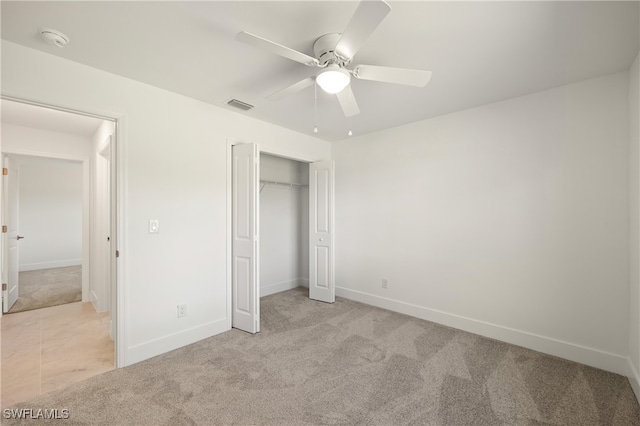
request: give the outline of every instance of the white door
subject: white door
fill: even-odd
[[[232,292],[232,327],[252,333],[260,332],[259,297],[258,227],[259,207],[258,198],[259,176],[259,152],[257,144],[240,144],[232,147]]]
[[[309,298],[330,303],[335,302],[334,251],[334,161],[321,161],[310,164],[309,181],[309,241],[310,245],[309,252],[309,272],[310,276],[309,287]]]
[[[96,158],[96,170],[97,182],[96,193],[98,209],[95,214],[97,231],[97,238],[96,254],[98,258],[96,264],[96,270],[94,274],[96,288],[100,288],[100,295],[98,311],[109,311],[110,323],[110,332],[113,340],[115,333],[115,296],[113,266],[112,260],[115,234],[112,230],[114,217],[112,205],[115,201],[115,194],[113,182],[113,149],[112,136],[108,135],[100,144],[101,148]]]
[[[4,156],[4,166],[7,170],[8,174],[3,176],[3,197],[2,202],[3,210],[2,214],[3,223],[7,228],[7,233],[3,232],[2,237],[3,256],[2,260],[3,266],[2,271],[3,293],[3,312],[8,312],[11,308],[18,298],[19,292],[18,267],[18,243],[21,238],[18,234],[18,182],[19,178],[18,171],[10,157]]]

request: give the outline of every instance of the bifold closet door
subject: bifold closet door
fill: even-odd
[[[321,161],[310,164],[309,179],[309,226],[310,230],[309,239],[309,298],[330,303],[335,301],[334,250],[334,161]]]
[[[256,334],[260,329],[259,298],[258,229],[259,206],[258,201],[259,175],[259,150],[257,144],[240,144],[232,147],[232,241],[232,327]]]

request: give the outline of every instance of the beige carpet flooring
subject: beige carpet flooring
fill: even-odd
[[[410,317],[339,298],[333,305],[310,301],[301,288],[262,298],[262,333],[255,335],[233,330],[126,368],[115,370],[17,405],[22,408],[69,409],[70,419],[60,424],[137,425],[251,425],[255,424],[278,425],[581,425],[640,425],[640,408],[625,377]],[[14,420],[3,420],[6,425],[21,424]]]
[[[19,272],[19,295],[18,299],[8,313],[15,313],[81,301],[82,299],[82,270],[81,266],[72,266],[68,267],[55,268],[31,271]]]

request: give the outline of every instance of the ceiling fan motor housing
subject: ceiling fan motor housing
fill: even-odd
[[[315,56],[319,61],[321,66],[324,66],[328,64],[337,64],[342,67],[346,66],[351,62],[351,58],[346,59],[338,57],[335,53],[335,48],[343,34],[337,33],[329,33],[318,38],[314,43],[314,52]]]

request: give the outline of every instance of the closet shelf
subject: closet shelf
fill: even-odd
[[[260,183],[267,184],[283,185],[287,186],[298,187],[307,187],[310,185],[306,184],[294,183],[284,182],[274,181],[264,180],[260,180]]]

